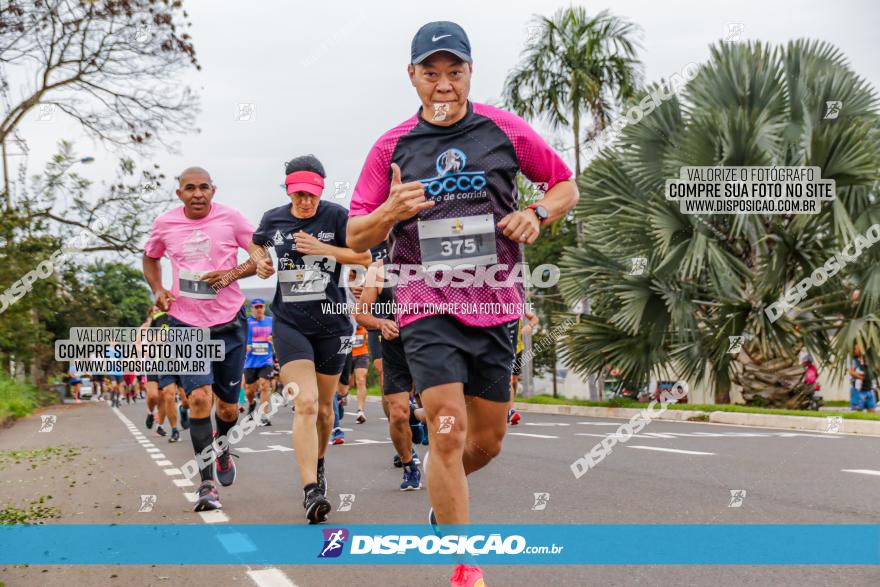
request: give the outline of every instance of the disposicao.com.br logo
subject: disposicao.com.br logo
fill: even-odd
[[[528,546],[525,537],[515,534],[504,537],[496,532],[491,534],[464,535],[454,534],[440,536],[432,535],[401,534],[377,535],[350,535],[349,555],[405,555],[413,551],[423,555],[510,555],[533,554],[560,554],[565,546],[550,545],[546,546]],[[348,530],[340,528],[323,529],[324,543],[319,558],[338,557],[343,551],[345,542],[349,535]]]

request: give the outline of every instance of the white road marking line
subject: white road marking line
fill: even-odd
[[[549,427],[558,427],[556,426],[566,427],[570,425],[567,423],[561,423],[539,422],[527,422],[523,424],[526,426]]]
[[[869,475],[880,476],[880,471],[875,470],[861,469],[843,469],[842,472],[856,473],[861,474]]]
[[[145,450],[149,453],[156,453],[161,452],[160,449],[153,447],[151,448],[145,448]]]
[[[149,456],[154,459],[164,459],[165,457],[165,455],[161,453],[153,453],[155,454],[150,454]]]
[[[577,436],[594,437],[600,438],[611,437],[613,436],[618,438],[646,438],[651,439],[652,437],[639,434],[633,434],[629,437],[624,434],[611,433],[607,434],[589,433],[576,433],[573,435]]]
[[[292,448],[280,445],[270,445],[263,449],[257,449],[246,447],[240,447],[236,450],[241,453],[253,453],[276,452],[292,452],[295,450]]]
[[[194,503],[196,502],[198,498],[198,494],[194,492],[185,492],[183,495],[189,502]]]
[[[251,578],[258,587],[297,587],[282,571],[276,568],[269,568],[267,569],[255,570],[247,571],[247,575]]]
[[[212,511],[198,512],[205,523],[212,524],[221,523],[225,523],[229,521],[229,518],[220,510],[210,510]]]
[[[168,460],[162,460],[158,461],[155,462],[159,466],[164,467],[168,466],[173,465],[172,461]]]
[[[179,469],[175,468],[167,468],[162,470],[169,476],[176,475],[182,475],[182,473]]]
[[[558,439],[558,436],[546,435],[525,433],[513,432],[508,432],[507,435],[510,436],[517,436],[537,438],[552,439]]]
[[[606,422],[597,422],[585,421],[581,421],[576,423],[582,425],[606,426],[613,426],[617,427],[621,424],[616,423]]]
[[[682,454],[699,455],[715,455],[715,453],[694,451],[656,447],[649,446],[629,445],[624,445],[628,448],[648,450],[676,453]]]
[[[190,487],[194,486],[193,482],[188,479],[174,479],[173,481],[176,486],[179,487]]]

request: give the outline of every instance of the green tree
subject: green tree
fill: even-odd
[[[552,17],[536,16],[534,33],[524,51],[521,63],[508,75],[503,92],[506,105],[519,115],[530,119],[543,118],[553,129],[566,128],[572,132],[576,175],[581,174],[581,146],[593,136],[604,129],[620,101],[632,95],[638,82],[641,66],[636,57],[638,26],[604,11],[591,18],[583,7],[568,7],[557,11]],[[589,119],[592,128],[585,124]]]
[[[578,180],[584,195],[574,212],[587,226],[582,247],[566,249],[561,289],[569,301],[589,295],[594,313],[576,325],[566,339],[565,360],[574,370],[590,374],[609,364],[623,369],[625,379],[642,382],[669,366],[677,375],[709,384],[718,403],[728,402],[732,383],[741,385],[745,401],[795,407],[804,404],[797,354],[804,348],[825,365],[841,369],[855,339],[876,362],[880,336],[876,315],[880,301],[880,247],[870,248],[833,278],[811,289],[805,300],[774,323],[764,309],[879,219],[877,183],[880,166],[880,122],[876,92],[851,67],[839,50],[825,43],[800,39],[776,48],[763,43],[719,44],[711,48],[711,57],[685,89],[681,99],[673,95],[637,124],[625,127],[618,143],[595,160]],[[666,178],[678,178],[681,166],[818,166],[825,179],[836,179],[836,199],[813,215],[686,215],[663,197]],[[628,275],[631,258],[646,257],[648,269],[641,275]],[[729,353],[729,336],[744,336],[745,343],[740,353]],[[838,118],[826,117],[827,101],[843,102]]]
[[[152,297],[140,270],[119,262],[108,262],[98,261],[86,268],[90,278],[90,283],[105,298],[111,303],[111,310],[105,318],[114,326],[133,327],[138,326],[144,322],[147,313],[152,304]]]
[[[533,347],[543,349],[533,355],[534,374],[540,375],[548,372],[552,374],[553,388],[553,396],[557,395],[556,369],[558,360],[555,341],[551,340],[544,340],[560,319],[567,315],[568,307],[564,300],[557,283],[551,287],[543,288],[534,287],[527,291],[527,301],[533,304],[541,322],[533,335]],[[542,234],[536,242],[524,248],[525,259],[531,272],[543,265],[556,266],[566,247],[576,245],[576,232],[571,218],[567,217],[542,230]],[[520,196],[519,207],[523,209],[543,196],[543,191],[520,174],[517,178],[517,185]]]

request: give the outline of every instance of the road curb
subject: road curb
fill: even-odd
[[[828,417],[820,418],[809,417],[715,411],[711,412],[688,410],[668,410],[655,419],[670,421],[702,421],[714,423],[745,426],[819,432],[827,433],[829,424]],[[527,413],[538,413],[595,417],[629,419],[640,413],[642,409],[567,405],[537,404],[514,402],[515,409]],[[880,436],[880,422],[849,419],[842,419],[837,432],[863,435]]]

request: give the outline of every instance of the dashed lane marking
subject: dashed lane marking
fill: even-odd
[[[535,434],[515,432],[508,432],[506,436],[516,436],[536,438],[551,439],[558,439],[558,436],[548,435]]]
[[[173,466],[173,462],[165,458],[164,454],[149,440],[136,427],[119,409],[110,407],[112,410],[153,460],[163,471],[168,477],[178,477],[171,480],[177,488],[189,488],[194,487],[194,483],[189,479],[184,477],[181,470]],[[280,569],[274,568],[247,571],[247,574],[258,587],[297,587]],[[198,513],[203,522],[209,524],[223,524],[229,522],[229,518],[221,509]],[[183,493],[184,498],[190,503],[195,503],[199,496],[196,492],[188,491]],[[242,545],[241,540],[228,543],[227,550],[234,551]],[[279,450],[283,452],[292,451],[293,449],[276,445],[270,445],[270,450]]]
[[[259,587],[297,587],[282,571],[276,568],[265,569],[248,571],[247,574],[254,582]]]
[[[675,449],[648,446],[632,445],[625,445],[627,448],[648,450],[693,455],[715,455],[715,453],[707,452],[694,451]]]

